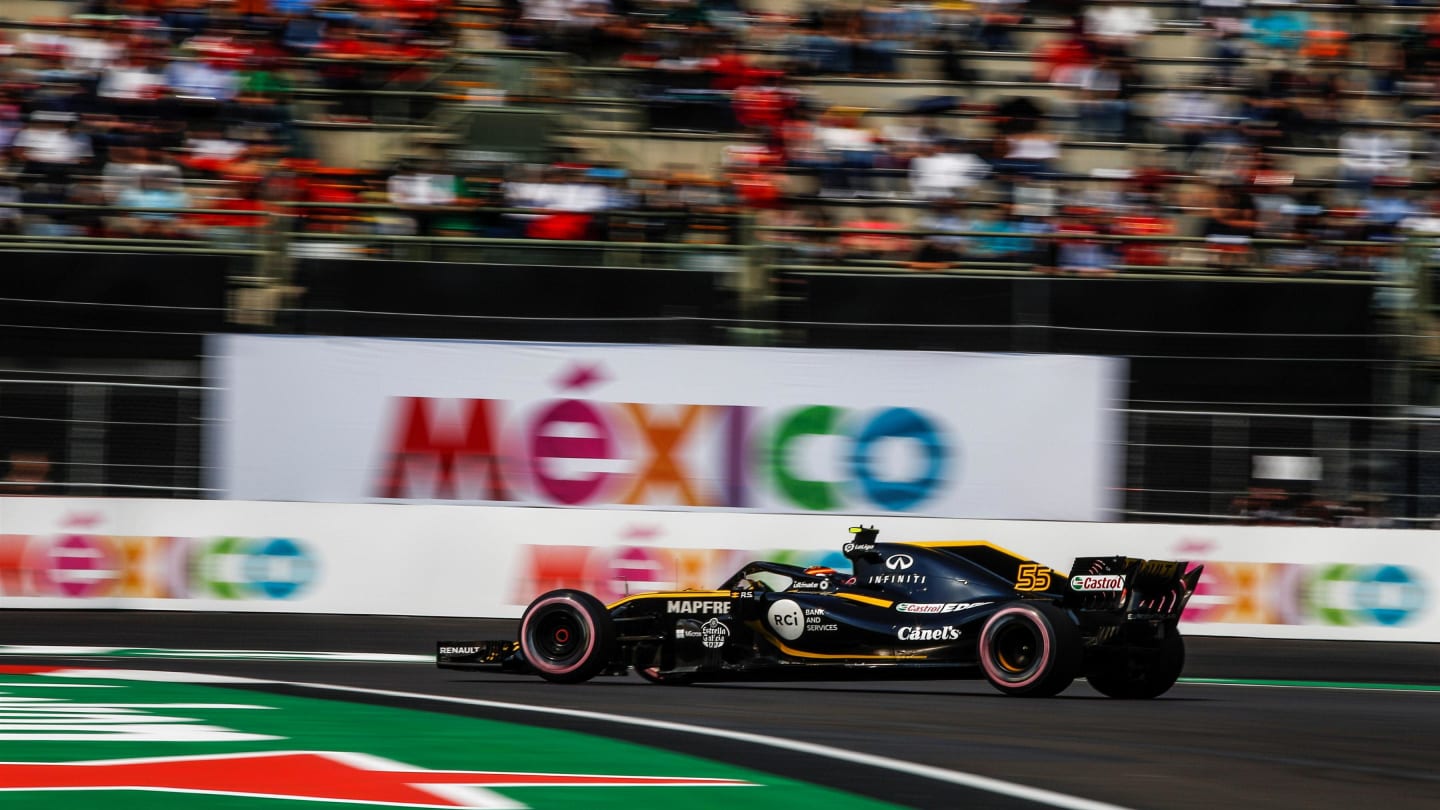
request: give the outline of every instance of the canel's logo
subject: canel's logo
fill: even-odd
[[[911,556],[904,554],[896,554],[888,557],[885,562],[885,566],[888,570],[895,571],[900,571],[907,570],[913,566],[914,561]]]
[[[958,640],[961,636],[960,631],[954,627],[927,628],[913,627],[901,627],[896,635],[899,641],[945,641]]]

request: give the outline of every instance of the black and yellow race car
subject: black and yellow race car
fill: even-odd
[[[986,542],[877,542],[877,529],[856,527],[842,549],[852,571],[758,561],[747,564],[716,589],[642,593],[606,605],[590,594],[566,588],[538,596],[523,613],[517,641],[439,641],[437,663],[441,668],[527,671],[553,682],[578,683],[602,674],[635,672],[654,683],[670,684],[731,680],[982,677],[1007,696],[1053,696],[1082,676],[1099,692],[1115,698],[1153,698],[1166,692],[1181,674],[1186,651],[1176,624],[1201,575],[1202,566],[1118,556],[1077,558],[1068,575]]]

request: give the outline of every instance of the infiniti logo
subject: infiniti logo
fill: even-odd
[[[893,571],[900,570],[906,570],[912,567],[915,562],[911,556],[903,554],[889,556],[885,562],[886,568]]]

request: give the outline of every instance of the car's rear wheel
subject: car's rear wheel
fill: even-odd
[[[1152,699],[1165,693],[1174,685],[1183,669],[1185,658],[1185,647],[1181,635],[1173,628],[1169,628],[1157,648],[1150,650],[1136,650],[1115,657],[1087,675],[1087,680],[1092,687],[1106,696],[1122,699]]]
[[[545,680],[560,683],[578,683],[588,680],[603,671],[610,662],[616,642],[614,625],[605,605],[592,595],[577,590],[563,589],[546,593],[535,599],[525,611],[520,624],[520,645],[525,661]]]
[[[1056,695],[1070,685],[1079,674],[1083,658],[1083,644],[1078,628],[1065,612],[1052,604],[1043,602],[1017,602],[1001,608],[988,619],[982,629],[979,644],[980,664],[987,680],[1000,692],[1014,696],[1046,697]]]

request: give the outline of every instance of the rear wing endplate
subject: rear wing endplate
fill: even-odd
[[[1079,611],[1123,611],[1127,616],[1178,619],[1196,588],[1204,567],[1183,561],[1150,560],[1120,556],[1077,558],[1071,568],[1064,604]]]

